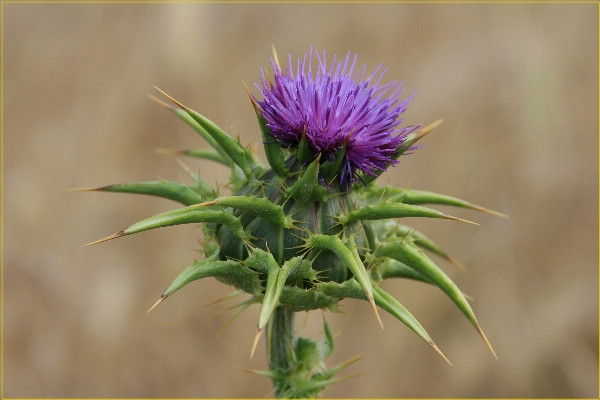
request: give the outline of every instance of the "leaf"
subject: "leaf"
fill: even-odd
[[[422,339],[425,341],[441,355],[445,358],[431,339],[425,330],[412,314],[394,298],[378,286],[374,287],[374,296],[376,304],[383,309],[394,316],[402,322]],[[330,282],[316,284],[317,290],[329,296],[343,298],[351,298],[367,300],[366,296],[361,287],[355,279],[351,279],[341,284]]]
[[[363,289],[368,299],[381,326],[383,327],[376,308],[373,296],[373,290],[371,281],[368,273],[359,257],[352,237],[348,239],[348,247],[336,236],[324,235],[320,234],[311,235],[306,241],[305,247],[320,250],[326,249],[331,251],[336,254],[353,274]]]
[[[153,307],[149,311],[165,299],[185,286],[193,281],[207,277],[217,277],[235,287],[255,296],[261,295],[261,284],[257,274],[253,271],[242,264],[231,260],[225,261],[218,261],[202,260],[195,262],[181,272],[163,293],[161,297]]]
[[[257,216],[271,221],[285,228],[293,228],[294,226],[291,217],[287,217],[284,212],[282,207],[273,203],[268,198],[261,198],[245,196],[224,196],[208,202],[192,206],[193,208],[209,206],[231,207],[232,208],[247,211]]]
[[[192,190],[190,186],[169,181],[163,180],[159,181],[147,182],[116,184],[102,187],[87,189],[80,189],[82,190],[125,193],[140,194],[149,195],[169,199],[180,203],[187,206],[189,205],[201,203],[203,200],[197,193]]]
[[[393,218],[416,217],[438,218],[455,220],[469,223],[477,225],[476,223],[456,217],[448,215],[439,211],[419,206],[404,204],[391,204],[387,203],[373,206],[367,206],[351,211],[345,215],[340,215],[338,218],[341,223],[345,225],[354,221],[363,220],[379,220]]]
[[[149,96],[151,99],[160,105],[170,110],[177,116],[189,125],[193,129],[199,134],[226,160],[230,160],[229,156],[225,153],[221,147],[209,133],[185,111],[179,108],[173,107],[165,103],[150,94]],[[229,162],[227,166],[230,166]]]
[[[201,210],[196,210],[188,208],[181,208],[156,215],[136,223],[121,231],[105,238],[88,244],[89,245],[95,244],[120,237],[133,234],[152,229],[190,223],[213,223],[222,224],[228,226],[236,236],[245,241],[249,240],[249,236],[245,233],[239,220],[231,214],[223,211]]]
[[[418,271],[431,280],[431,282],[437,286],[448,295],[478,331],[484,340],[491,352],[496,356],[492,348],[479,325],[477,320],[468,302],[463,294],[452,280],[430,259],[419,249],[414,245],[407,241],[397,241],[384,244],[374,252],[374,257],[387,257],[392,258]]]
[[[181,108],[209,134],[223,151],[234,163],[240,167],[244,174],[248,179],[250,181],[252,177],[252,169],[248,163],[248,159],[251,159],[251,155],[243,147],[240,143],[232,138],[213,122],[207,118],[193,110],[185,106],[171,97],[161,90],[157,88],[160,91],[172,101]]]
[[[455,197],[439,194],[433,192],[410,189],[406,189],[396,188],[389,185],[385,187],[370,187],[367,192],[366,199],[375,199],[378,197],[384,200],[384,202],[389,203],[419,204],[439,204],[471,209],[506,218],[508,218],[505,214],[499,213],[470,203]]]

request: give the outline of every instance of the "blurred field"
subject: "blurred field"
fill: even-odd
[[[429,123],[445,117],[444,124],[422,141],[425,145],[379,179],[394,184],[453,195],[510,215],[508,220],[464,210],[453,210],[452,214],[480,222],[478,227],[451,221],[410,221],[470,269],[464,274],[436,258],[463,291],[474,297],[473,309],[500,359],[496,361],[464,317],[439,290],[414,282],[391,282],[384,284],[420,321],[455,366],[451,367],[391,315],[382,315],[386,330],[381,331],[367,303],[344,300],[344,314],[325,314],[335,333],[340,333],[330,366],[364,352],[364,358],[347,369],[346,374],[364,374],[328,388],[325,397],[598,397],[598,5],[208,5],[96,5],[4,4],[4,397],[268,397],[271,382],[234,368],[265,369],[264,344],[260,344],[254,359],[249,358],[259,307],[251,308],[217,338],[232,312],[214,315],[222,306],[202,306],[232,290],[211,279],[193,283],[148,314],[147,310],[177,274],[197,257],[199,230],[196,226],[181,226],[147,232],[90,247],[80,246],[115,232],[138,220],[178,206],[166,200],[122,194],[66,192],[69,188],[186,177],[174,157],[155,153],[156,148],[178,149],[207,146],[189,127],[145,97],[157,86],[247,142],[260,143],[259,129],[242,83],[258,82],[260,66],[270,66],[271,43],[277,47],[280,59],[291,53],[294,60],[311,46],[342,56],[350,49],[371,72],[382,61],[388,69],[386,80],[404,79],[408,91],[418,90],[404,117],[406,124]],[[225,168],[187,158],[183,160],[210,182],[227,180]],[[312,312],[306,322],[305,333],[317,336],[322,326],[321,312]],[[304,324],[306,314],[298,314],[298,326]]]

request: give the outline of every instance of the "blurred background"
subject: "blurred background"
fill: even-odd
[[[147,311],[178,273],[198,257],[200,228],[189,225],[156,230],[85,248],[81,245],[105,237],[149,216],[178,207],[168,200],[127,194],[75,193],[67,189],[158,179],[188,180],[175,157],[156,153],[157,148],[181,149],[208,146],[187,125],[148,99],[157,86],[246,142],[260,143],[259,130],[242,82],[254,87],[261,66],[270,66],[271,44],[277,48],[280,60],[301,57],[311,46],[343,57],[350,49],[370,71],[383,62],[388,69],[385,80],[405,80],[405,87],[417,93],[404,116],[406,124],[428,124],[442,117],[446,122],[421,142],[424,146],[381,177],[380,182],[452,195],[509,215],[509,220],[467,210],[452,210],[452,214],[481,223],[480,227],[445,220],[407,221],[437,242],[469,269],[464,274],[438,258],[434,259],[474,301],[472,307],[500,359],[496,361],[468,321],[440,290],[413,281],[388,282],[383,285],[418,318],[454,366],[450,366],[398,320],[382,314],[385,330],[380,329],[367,302],[343,300],[343,314],[324,313],[337,338],[331,366],[364,352],[364,357],[339,375],[363,374],[324,391],[325,397],[598,397],[598,5],[462,5],[448,4],[313,5],[4,4],[4,397],[266,397],[273,391],[269,380],[233,368],[264,369],[266,365],[262,341],[254,358],[249,359],[259,308],[254,305],[217,336],[234,312],[215,313],[236,301],[203,307],[232,290],[211,278],[191,284],[147,315]],[[227,183],[227,169],[209,162],[181,159],[210,182]],[[297,314],[298,328],[315,337],[323,329],[321,312]]]

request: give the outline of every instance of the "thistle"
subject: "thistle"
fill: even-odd
[[[251,371],[273,380],[276,396],[285,398],[316,397],[326,386],[345,378],[334,378],[335,374],[357,358],[328,370],[323,361],[333,350],[333,336],[327,323],[321,341],[295,336],[294,313],[321,309],[338,312],[338,303],[346,297],[369,302],[377,321],[383,328],[378,308],[392,314],[448,361],[413,315],[378,285],[385,280],[395,278],[413,279],[437,286],[453,301],[479,333],[490,350],[495,355],[463,293],[423,250],[432,253],[459,267],[458,263],[423,234],[396,221],[406,217],[435,218],[474,223],[427,207],[422,204],[444,204],[502,215],[456,198],[424,191],[377,185],[375,181],[386,169],[399,163],[398,158],[418,148],[417,141],[441,124],[441,120],[425,127],[411,125],[403,127],[400,117],[415,94],[405,96],[402,82],[380,83],[385,73],[381,65],[370,75],[356,66],[357,57],[349,54],[341,61],[327,62],[325,52],[317,54],[314,61],[312,49],[293,65],[290,55],[288,68],[282,71],[275,53],[271,60],[274,71],[273,80],[265,69],[257,86],[260,96],[248,94],[260,127],[268,165],[263,165],[252,150],[231,137],[210,120],[163,93],[175,106],[153,99],[183,120],[207,141],[212,148],[172,152],[211,160],[231,167],[230,187],[233,194],[226,197],[195,173],[187,170],[194,184],[188,185],[163,180],[159,181],[113,185],[88,190],[144,194],[162,197],[181,203],[183,207],[150,217],[92,244],[157,228],[181,224],[202,223],[204,259],[194,262],[176,277],[152,308],[194,280],[211,277],[251,296],[235,306],[241,312],[254,303],[260,303],[260,313],[252,353],[265,330],[269,367],[268,371]]]

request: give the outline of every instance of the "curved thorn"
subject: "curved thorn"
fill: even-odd
[[[123,236],[125,236],[124,231],[125,230],[122,230],[114,234],[99,240],[86,244],[81,247],[84,247],[89,246],[101,243],[107,241]]]
[[[168,297],[163,295],[162,295],[158,300],[147,312],[148,314],[151,311]]]
[[[428,342],[428,343],[442,358],[452,366],[451,362],[446,358],[446,357],[436,345],[433,341]]]
[[[264,330],[264,328],[258,330],[254,339],[254,340],[250,356],[251,360],[252,359],[259,339],[261,335]]]

